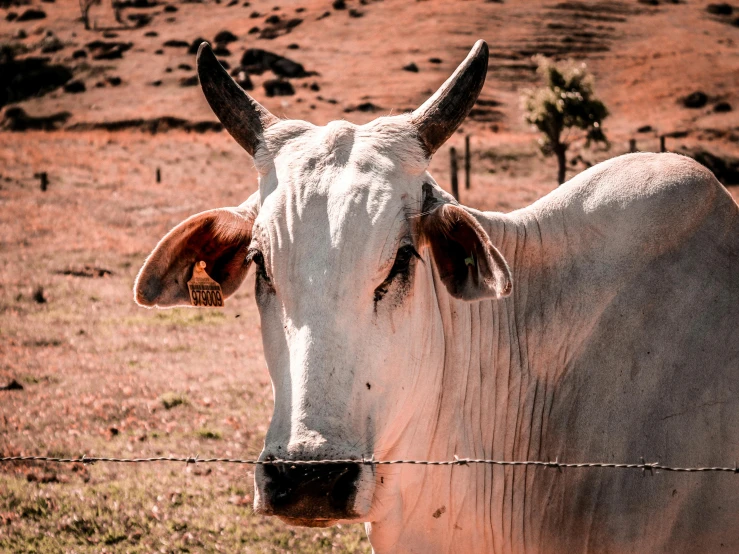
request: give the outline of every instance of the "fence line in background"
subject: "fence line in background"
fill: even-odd
[[[628,470],[640,470],[644,473],[658,471],[681,472],[723,472],[739,474],[739,468],[735,462],[734,467],[676,467],[657,463],[648,463],[642,458],[640,463],[619,463],[597,462],[571,463],[555,461],[535,461],[529,460],[517,461],[465,458],[455,456],[453,460],[392,460],[356,459],[312,460],[266,460],[227,458],[200,458],[196,456],[180,457],[175,456],[142,458],[89,457],[84,455],[77,458],[61,458],[42,456],[18,456],[0,457],[0,462],[37,461],[55,463],[80,463],[88,465],[99,462],[106,463],[135,463],[174,462],[190,464],[201,463],[223,463],[253,465],[278,465],[301,466],[343,464],[356,464],[376,466],[400,464],[434,466],[460,466],[476,464],[496,466],[528,466],[561,469],[590,469],[594,468]]]
[[[659,142],[660,148],[659,152],[663,153],[667,151],[666,146],[666,141],[667,135],[659,135]],[[629,152],[634,153],[632,152],[637,152],[637,140],[634,138],[629,138]],[[649,151],[648,149],[644,151]]]
[[[470,135],[466,135],[465,140],[465,190],[469,190],[471,185],[471,162],[470,139]]]
[[[451,190],[452,194],[458,202],[460,198],[458,183],[458,168],[456,148],[452,146],[449,148],[450,164],[450,182]]]

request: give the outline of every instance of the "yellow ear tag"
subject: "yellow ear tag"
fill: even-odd
[[[464,263],[465,261],[466,266],[475,266],[474,254],[471,254],[469,257],[465,258]]]
[[[188,287],[192,306],[199,307],[223,307],[224,305],[222,290],[219,283],[212,279],[205,271],[206,264],[204,261],[200,261],[195,264],[192,277],[188,282]]]

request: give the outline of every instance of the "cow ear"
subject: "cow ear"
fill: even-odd
[[[246,276],[248,265],[245,260],[252,233],[252,229],[258,208],[258,194],[254,194],[248,201],[237,208],[223,208],[206,211],[192,216],[171,230],[159,243],[148,257],[138,275],[134,287],[134,298],[139,305],[147,307],[169,307],[181,305],[191,305],[187,283],[191,279],[194,266],[198,261],[205,261],[208,275],[220,284],[225,298],[236,292]]]
[[[441,280],[450,294],[456,298],[469,301],[505,297],[510,294],[512,287],[512,280],[509,268],[504,258],[493,245],[479,222],[461,207],[451,204],[442,204],[422,217],[422,235],[429,246]]]

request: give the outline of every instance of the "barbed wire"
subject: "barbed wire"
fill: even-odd
[[[274,459],[270,460],[228,458],[200,458],[196,456],[165,456],[140,458],[89,457],[84,455],[76,458],[65,458],[42,456],[12,456],[0,457],[0,463],[31,461],[54,463],[79,463],[87,465],[98,463],[141,463],[170,462],[192,464],[206,464],[219,463],[261,466],[270,465],[305,466],[345,464],[354,464],[374,466],[387,465],[462,466],[477,464],[495,466],[528,466],[559,469],[589,469],[593,468],[629,470],[680,472],[686,473],[695,472],[723,472],[739,474],[739,468],[735,462],[734,467],[678,467],[657,463],[648,463],[642,458],[640,463],[621,463],[599,462],[567,463],[569,462],[522,460],[524,461],[463,458],[455,456],[453,460],[377,460],[373,458],[351,459],[297,460]]]

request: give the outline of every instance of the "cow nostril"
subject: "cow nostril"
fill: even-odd
[[[288,468],[281,464],[275,465],[267,465],[263,466],[265,475],[270,485],[270,493],[273,504],[277,507],[287,505],[293,500],[292,495],[294,487],[293,475],[290,475]]]
[[[291,491],[287,488],[276,489],[273,495],[273,501],[276,503],[283,503],[289,499]]]
[[[344,465],[335,479],[333,486],[330,492],[331,500],[331,504],[336,508],[341,509],[345,509],[348,504],[350,498],[356,491],[356,482],[359,475],[359,464]]]
[[[271,480],[276,480],[280,479],[282,473],[280,467],[273,465],[264,465],[263,467],[266,478],[267,476]]]
[[[361,471],[359,464],[352,463],[348,464],[331,464],[307,466],[300,464],[264,465],[264,473],[267,480],[266,491],[277,513],[292,514],[296,517],[345,517],[350,511],[351,500],[356,493],[356,483]]]

